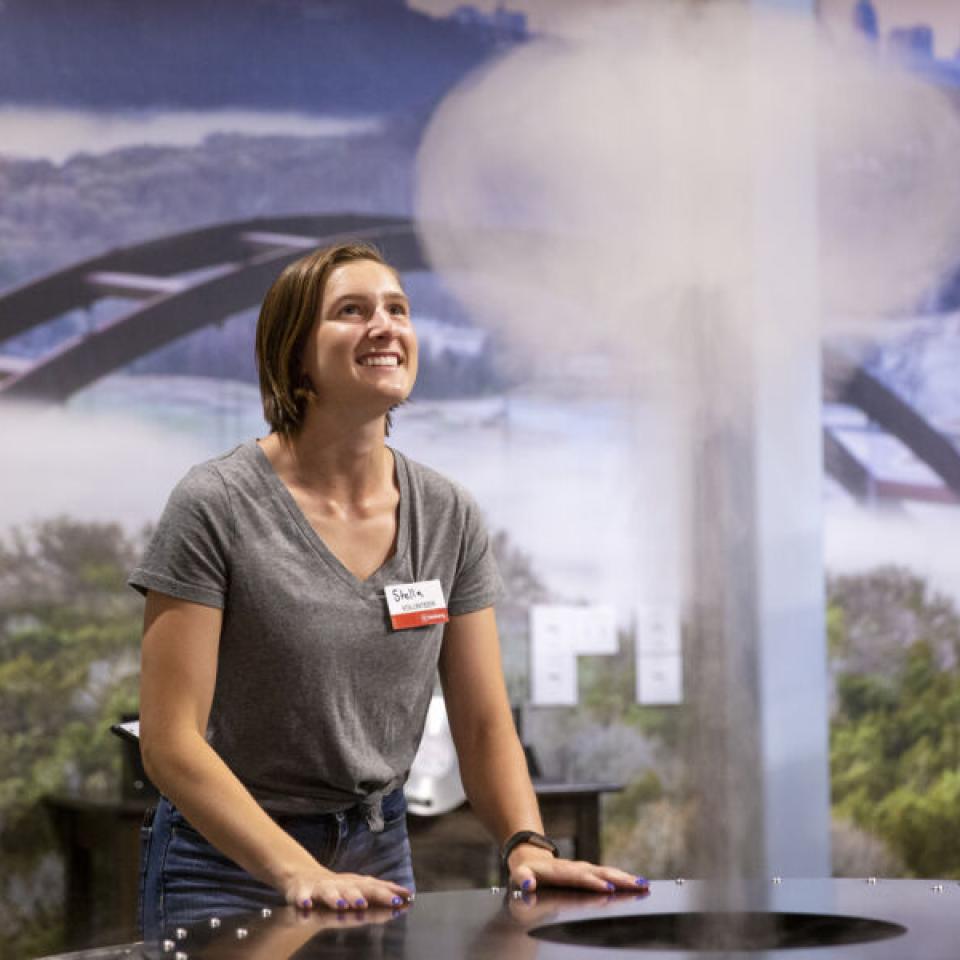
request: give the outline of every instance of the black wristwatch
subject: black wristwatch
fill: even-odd
[[[527,843],[549,851],[555,857],[559,856],[558,846],[546,836],[531,830],[522,830],[512,835],[504,844],[501,850],[501,863],[504,869],[508,869],[508,857],[518,845]]]

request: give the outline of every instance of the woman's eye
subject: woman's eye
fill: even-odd
[[[391,313],[395,316],[407,317],[407,309],[404,305],[400,304],[393,304],[390,308]]]
[[[340,311],[341,315],[352,316],[358,316],[361,312],[360,306],[357,304],[345,304]]]

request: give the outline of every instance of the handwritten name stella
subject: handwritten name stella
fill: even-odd
[[[394,603],[399,603],[405,601],[416,601],[426,599],[422,590],[416,587],[412,587],[406,589],[395,587],[390,590]]]

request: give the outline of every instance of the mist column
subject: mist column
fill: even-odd
[[[767,135],[756,144],[755,255],[755,327],[760,338],[773,338],[760,346],[759,355],[777,359],[755,373],[755,480],[757,543],[757,622],[760,641],[759,687],[760,747],[764,769],[765,839],[767,866],[771,873],[792,876],[830,876],[828,710],[822,522],[821,377],[818,285],[815,78],[811,75],[809,95],[791,124],[768,116]],[[752,0],[756,14],[781,11],[809,20],[809,30],[815,30],[816,0]]]

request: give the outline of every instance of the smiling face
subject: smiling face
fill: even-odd
[[[303,368],[313,387],[317,402],[324,404],[347,404],[353,409],[362,408],[384,413],[407,398],[415,382],[417,370],[417,343],[410,317],[408,301],[395,272],[389,267],[371,260],[359,260],[341,264],[330,273],[325,285],[318,315],[305,346]]]

